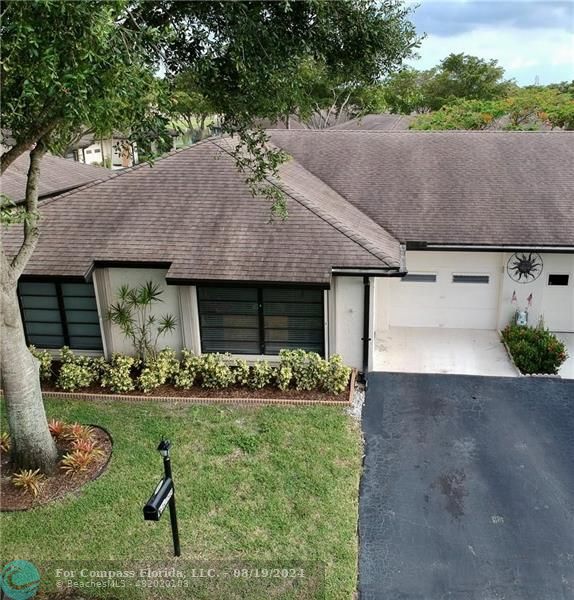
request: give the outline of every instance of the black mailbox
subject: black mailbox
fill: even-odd
[[[160,480],[153,493],[143,508],[144,520],[159,521],[162,514],[172,497],[174,492],[172,478],[168,477]]]

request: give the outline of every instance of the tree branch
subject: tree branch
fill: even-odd
[[[3,174],[6,170],[14,161],[31,148],[32,145],[39,142],[43,138],[50,134],[57,124],[55,122],[46,125],[41,129],[30,134],[20,141],[18,142],[0,157],[0,173]]]
[[[39,220],[39,216],[37,208],[38,204],[40,169],[40,162],[46,152],[46,148],[42,142],[38,142],[36,146],[30,153],[30,165],[28,170],[25,200],[26,217],[24,221],[24,239],[17,253],[11,261],[11,277],[15,279],[19,278],[36,246],[39,234],[38,224]]]

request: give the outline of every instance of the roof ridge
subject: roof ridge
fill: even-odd
[[[359,233],[353,228],[342,222],[335,216],[325,209],[321,210],[320,205],[316,202],[294,190],[279,177],[267,176],[264,178],[272,185],[280,189],[292,199],[301,205],[349,239],[357,244],[367,252],[388,265],[392,261],[392,257],[378,249],[375,249],[373,244],[364,236]],[[398,243],[400,242],[391,234],[369,217],[321,179],[312,173],[299,162],[290,156],[290,160],[294,162],[310,176],[317,180],[345,203],[354,211],[360,213],[363,218],[379,229],[385,234]],[[213,140],[211,141],[215,145],[231,157],[231,153],[225,148]],[[270,142],[270,146],[281,149]]]

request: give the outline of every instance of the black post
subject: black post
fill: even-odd
[[[363,325],[362,349],[363,357],[363,375],[365,382],[367,377],[368,367],[370,335],[370,278],[366,275],[363,279],[364,291],[364,304],[363,308],[364,312]]]
[[[174,485],[172,495],[169,501],[169,510],[175,556],[181,556],[179,533],[177,520],[175,496],[175,487]],[[163,457],[164,465],[164,470],[166,479],[169,478],[173,481],[172,476],[171,462],[168,454]]]

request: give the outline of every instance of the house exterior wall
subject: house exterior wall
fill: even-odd
[[[528,308],[530,325],[536,325],[541,317],[548,328],[558,331],[574,331],[574,254],[540,253],[543,263],[542,273],[535,281],[528,283],[519,283],[512,280],[507,271],[507,263],[514,253],[504,253],[503,258],[504,277],[500,301],[498,328],[503,328],[510,322],[517,308],[522,310]],[[548,285],[550,274],[569,275],[569,281],[567,286],[552,286]],[[529,308],[527,297],[532,294],[531,306]],[[516,292],[516,304],[512,303],[513,292]]]
[[[129,354],[134,353],[131,343],[127,340],[118,327],[110,323],[105,317],[109,305],[117,301],[117,291],[123,285],[135,287],[149,281],[159,284],[163,290],[162,302],[156,303],[151,312],[159,318],[164,314],[171,314],[178,320],[175,330],[160,337],[158,341],[158,348],[170,347],[177,350],[181,350],[183,341],[182,326],[189,318],[187,314],[182,314],[179,286],[168,286],[165,281],[166,269],[126,268],[114,267],[112,268],[98,269],[94,274],[94,283],[101,313],[102,327],[102,335],[105,340],[104,345],[107,357],[113,352]]]
[[[407,267],[409,274],[435,274],[437,282],[406,282],[393,278],[379,278],[375,280],[376,296],[375,331],[384,331],[390,327],[437,327],[456,328],[501,329],[509,323],[517,308],[527,308],[527,297],[532,293],[532,301],[529,309],[529,323],[535,325],[542,315],[546,326],[556,331],[572,331],[574,327],[574,254],[542,253],[543,269],[539,277],[531,283],[514,282],[508,273],[507,264],[513,253],[496,252],[410,251],[407,255]],[[489,275],[489,284],[471,283],[452,283],[453,274]],[[548,277],[552,274],[569,275],[569,286],[548,286]],[[512,292],[516,292],[517,302],[512,304]]]
[[[330,349],[332,354],[336,353],[341,355],[345,364],[362,370],[363,357],[362,353],[364,285],[362,277],[333,277],[330,294],[332,319],[334,319],[332,330]]]

